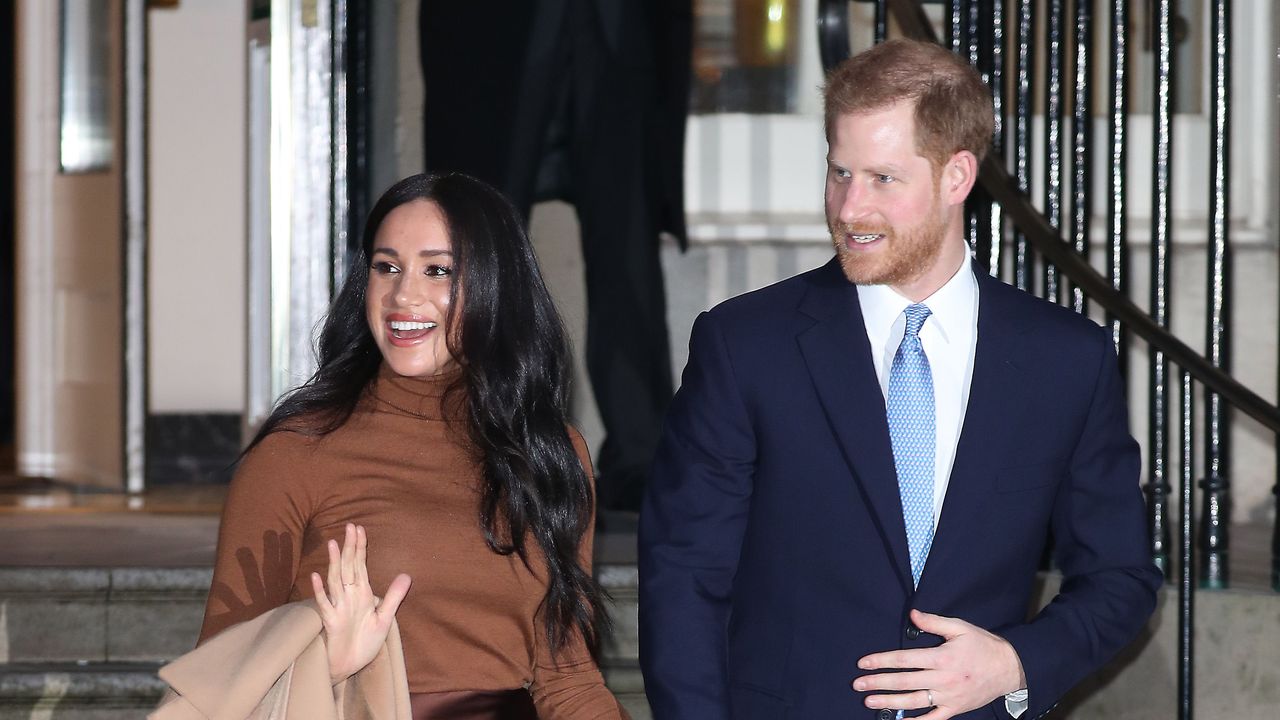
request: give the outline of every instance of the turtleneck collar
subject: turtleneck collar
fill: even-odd
[[[462,369],[458,366],[442,374],[424,377],[409,377],[398,375],[384,362],[380,366],[370,393],[377,406],[382,409],[431,420],[442,420],[447,418],[442,404],[446,392],[462,375]],[[459,392],[448,415],[455,418],[459,415],[461,401],[465,401],[465,393]]]

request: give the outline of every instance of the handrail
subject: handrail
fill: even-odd
[[[817,20],[818,32],[818,42],[821,55],[821,61],[823,69],[832,67],[851,55],[848,30],[848,0],[819,0]]]
[[[1160,325],[1130,299],[1118,291],[1074,249],[1034,206],[1028,196],[1019,190],[1007,171],[1002,156],[990,153],[980,167],[979,182],[1041,254],[1109,313],[1147,342],[1151,348],[1164,353],[1169,360],[1189,372],[1192,377],[1273,432],[1280,433],[1280,409],[1234,379]],[[889,9],[903,34],[910,38],[937,43],[938,39],[921,6],[914,0],[887,0]]]

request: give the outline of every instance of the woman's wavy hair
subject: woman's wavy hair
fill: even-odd
[[[525,539],[531,535],[545,557],[548,585],[543,605],[545,631],[552,648],[562,649],[578,631],[594,655],[608,623],[600,587],[578,561],[594,509],[590,480],[577,455],[567,429],[571,358],[566,332],[543,279],[520,215],[506,198],[490,186],[465,174],[418,174],[397,182],[382,195],[371,211],[344,282],[328,312],[318,344],[318,370],[304,385],[282,398],[250,444],[250,449],[272,432],[286,430],[321,436],[338,428],[350,417],[363,393],[376,376],[382,358],[366,320],[365,301],[373,242],[383,221],[396,207],[419,200],[434,202],[444,215],[451,242],[455,275],[447,321],[449,353],[459,360],[463,373],[448,393],[466,393],[465,431],[484,467],[479,517],[489,549],[500,554],[516,554],[529,565]]]

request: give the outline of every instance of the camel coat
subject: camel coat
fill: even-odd
[[[232,626],[158,671],[171,688],[148,720],[411,720],[407,680],[398,626],[393,625],[383,649],[367,667],[337,686],[331,686],[321,620],[312,600],[291,603],[268,611],[251,620]]]

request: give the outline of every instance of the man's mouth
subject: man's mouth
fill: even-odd
[[[884,237],[884,235],[880,233],[874,233],[860,234],[850,233],[846,235],[856,244],[864,245],[871,243]]]

